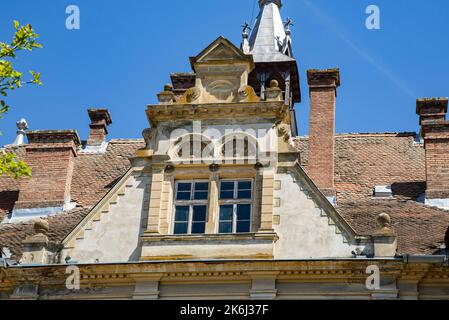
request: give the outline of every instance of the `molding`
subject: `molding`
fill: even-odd
[[[279,238],[276,233],[256,233],[234,234],[217,234],[195,235],[155,235],[146,233],[140,238],[144,242],[177,242],[208,241],[206,242],[215,241],[249,241],[253,240],[270,241],[276,242]]]
[[[205,120],[229,118],[246,119],[255,117],[282,120],[289,111],[289,107],[285,105],[283,101],[263,101],[259,102],[224,103],[196,104],[176,104],[148,105],[146,113],[149,121],[152,126],[156,126],[160,122],[175,120],[185,121],[188,120]]]

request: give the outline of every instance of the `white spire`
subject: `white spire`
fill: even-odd
[[[289,25],[288,23],[285,28],[281,17],[280,10],[282,4],[282,0],[259,0],[260,12],[258,16],[249,41],[250,51],[253,54],[255,62],[265,62],[288,61],[293,61],[291,50],[286,50],[291,43]]]
[[[19,146],[24,144],[24,139],[26,135],[26,130],[28,130],[28,125],[26,120],[24,119],[20,119],[16,124],[18,130],[17,132],[17,136],[14,142],[13,141],[13,145]]]

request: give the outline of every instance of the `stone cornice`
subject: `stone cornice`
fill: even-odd
[[[146,113],[149,121],[151,125],[156,125],[160,122],[178,120],[215,120],[231,118],[234,119],[248,119],[256,117],[270,119],[282,120],[288,110],[283,101],[270,102],[242,103],[224,103],[202,104],[195,105],[189,104],[176,104],[148,105]]]
[[[378,265],[383,275],[394,276],[403,280],[434,279],[449,282],[449,268],[430,263],[405,263],[403,259],[330,259],[328,260],[243,260],[155,261],[115,264],[99,264],[79,265],[81,277],[81,286],[88,284],[95,284],[134,283],[135,279],[144,277],[161,279],[165,281],[177,281],[188,278],[206,280],[216,279],[229,280],[238,278],[251,279],[255,273],[271,275],[278,279],[287,280],[292,279],[314,279],[318,281],[340,280],[366,281],[366,267],[373,265]],[[33,279],[41,285],[52,285],[65,286],[67,264],[47,266],[23,267],[11,267],[4,270],[7,281],[0,282],[1,291],[12,285]]]
[[[193,235],[159,235],[145,234],[140,238],[144,242],[196,242],[196,241],[201,242],[208,241],[206,242],[219,241],[259,241],[271,241],[275,242],[279,239],[276,233],[248,233],[246,234],[227,234]]]
[[[339,69],[333,69],[321,70],[313,69],[307,71],[308,83],[310,87],[335,87],[335,88],[340,86],[340,73]]]

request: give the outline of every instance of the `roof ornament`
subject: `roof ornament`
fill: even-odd
[[[26,120],[24,119],[20,119],[22,120],[17,121],[16,125],[18,130],[17,132],[17,136],[14,142],[13,141],[13,145],[18,146],[23,145],[24,143],[24,139],[26,135],[26,130],[30,129],[29,128]]]
[[[241,49],[245,54],[249,54],[250,52],[249,36],[249,32],[247,32],[252,30],[252,29],[247,21],[244,21],[246,22],[242,25],[241,26],[243,29],[242,34],[242,38]]]
[[[293,20],[291,18],[287,17],[287,19],[285,23],[284,22],[284,26],[286,33],[291,33],[290,26],[294,26]]]
[[[293,20],[289,17],[288,17],[286,21],[285,23],[284,21],[284,27],[286,36],[282,45],[282,53],[288,55],[286,56],[292,57],[291,42],[292,44],[291,35],[291,31],[290,26],[294,26]]]

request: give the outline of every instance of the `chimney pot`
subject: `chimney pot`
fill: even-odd
[[[106,138],[108,133],[107,127],[112,124],[112,120],[108,110],[106,109],[89,109],[88,112],[91,121],[90,126],[90,133],[87,142],[87,147],[97,147],[102,146],[106,142]]]
[[[13,145],[19,146],[24,144],[24,142],[26,134],[26,130],[28,130],[28,124],[26,120],[24,119],[22,119],[18,121],[17,120],[16,125],[18,130],[17,132],[17,136],[14,142],[13,141]]]
[[[420,116],[420,124],[422,125],[426,123],[436,122],[440,122],[445,120],[446,114],[448,110],[448,98],[423,98],[421,99],[417,99],[416,113]]]

